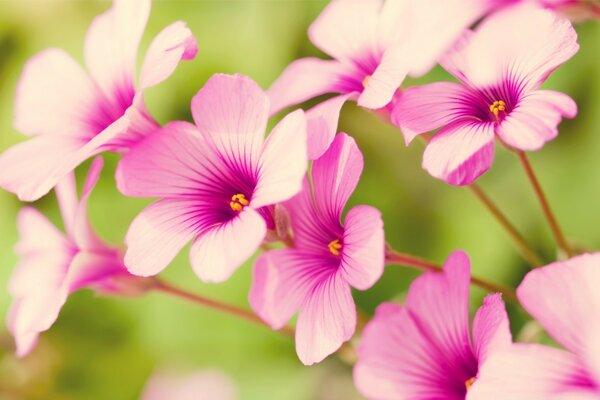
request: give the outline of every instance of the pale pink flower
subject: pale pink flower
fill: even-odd
[[[453,185],[468,185],[490,168],[494,157],[494,138],[498,138],[506,145],[517,150],[530,151],[539,149],[558,134],[557,126],[563,117],[574,117],[578,109],[571,98],[560,92],[538,89],[552,71],[573,56],[578,50],[576,33],[568,20],[550,11],[527,5],[517,5],[499,11],[482,22],[474,32],[469,31],[441,61],[444,68],[456,77],[461,83],[438,82],[408,89],[400,96],[392,115],[392,121],[401,129],[407,145],[418,135],[442,127],[428,144],[423,157],[423,167],[433,176]]]
[[[236,385],[230,377],[222,372],[215,370],[202,370],[184,375],[180,375],[170,371],[159,371],[153,374],[147,384],[141,397],[141,400],[234,400],[238,399],[238,391]]]
[[[306,112],[309,123],[309,159],[316,159],[325,151],[335,136],[341,107],[349,99],[357,100],[358,105],[371,109],[380,109],[388,105],[407,74],[414,76],[424,75],[435,65],[439,56],[448,49],[464,30],[489,10],[499,0],[366,0],[333,0],[310,26],[308,34],[313,44],[335,59],[302,58],[291,63],[269,89],[273,114],[287,107],[327,93],[339,94]]]
[[[89,224],[87,214],[87,204],[89,196],[97,181],[103,165],[101,157],[93,162],[83,189],[81,199],[77,200],[74,177],[71,173],[57,185],[57,193],[66,230],[66,235],[59,231],[49,220],[32,207],[24,207],[18,215],[17,221],[20,238],[15,250],[20,259],[9,283],[9,292],[13,299],[8,315],[8,327],[16,342],[18,356],[23,356],[29,353],[37,342],[39,333],[48,330],[58,317],[59,312],[70,293],[83,288],[91,288],[104,293],[117,293],[137,287],[136,283],[139,279],[128,274],[123,264],[121,251],[108,246],[97,237]]]
[[[133,274],[146,276],[156,274],[166,267],[187,243],[193,240],[190,255],[192,268],[203,281],[224,281],[246,260],[255,252],[263,240],[268,229],[275,229],[272,206],[293,196],[300,190],[302,179],[307,167],[306,148],[306,121],[302,110],[291,113],[280,122],[265,141],[265,132],[268,118],[269,102],[267,95],[249,78],[239,75],[217,75],[212,76],[191,102],[192,113],[196,126],[183,122],[173,122],[151,135],[128,153],[121,162],[117,174],[118,187],[126,196],[157,197],[161,199],[143,210],[133,222],[126,237],[128,248],[124,263]]]
[[[151,131],[157,128],[157,124],[147,112],[143,99],[143,90],[161,82],[172,73],[181,59],[193,59],[197,51],[195,39],[183,22],[176,22],[161,31],[150,44],[144,60],[138,85],[135,84],[137,51],[150,11],[150,0],[115,0],[112,8],[95,19],[87,32],[84,50],[87,72],[62,49],[53,48],[42,51],[28,61],[18,83],[15,104],[15,128],[31,139],[10,148],[0,156],[0,187],[17,194],[22,201],[33,201],[46,194],[58,181],[86,159],[104,151],[124,151]]]
[[[470,389],[479,386],[478,375],[481,368],[493,354],[504,351],[511,343],[508,317],[500,294],[489,294],[474,318],[471,337],[469,323],[470,262],[465,252],[457,251],[450,255],[445,264],[443,272],[427,272],[412,283],[405,305],[386,303],[378,307],[375,317],[367,324],[358,348],[358,360],[354,370],[354,380],[359,391],[369,399],[385,400],[406,399],[414,400],[429,399],[463,400]]]
[[[304,179],[302,192],[284,204],[290,217],[295,244],[293,248],[269,251],[261,256],[255,264],[253,283],[249,297],[252,308],[275,329],[280,329],[299,309],[299,315],[296,327],[296,350],[301,361],[308,365],[319,362],[335,351],[354,334],[356,322],[356,311],[350,288],[366,290],[378,280],[384,270],[385,247],[383,225],[380,212],[375,208],[367,206],[356,206],[348,211],[342,223],[342,216],[346,203],[357,185],[363,168],[363,158],[354,140],[344,133],[340,133],[325,154],[313,163],[311,174],[312,192],[308,178]]]
[[[524,307],[566,351],[537,344],[516,344],[508,351],[493,355],[481,371],[481,379],[485,384],[474,390],[472,399],[480,400],[577,400],[596,399],[600,397],[600,290],[600,253],[580,255],[565,261],[559,261],[528,273],[517,290],[518,298]]]

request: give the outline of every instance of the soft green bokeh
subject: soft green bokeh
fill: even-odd
[[[159,294],[133,299],[99,298],[86,291],[72,295],[53,329],[43,335],[35,353],[20,362],[14,358],[12,341],[4,327],[0,328],[0,399],[136,399],[153,369],[168,366],[184,371],[208,368],[219,368],[232,376],[239,385],[242,399],[331,400],[360,398],[351,385],[351,368],[334,356],[316,367],[303,367],[296,358],[292,340],[278,333]],[[341,129],[355,136],[365,156],[365,172],[351,203],[376,205],[384,214],[387,240],[400,250],[441,262],[453,249],[464,249],[472,256],[474,274],[515,287],[528,268],[505,233],[466,189],[451,187],[428,176],[420,167],[422,148],[418,140],[407,149],[399,132],[351,103],[342,112]],[[196,61],[182,63],[171,78],[146,94],[149,107],[158,120],[189,119],[189,101],[210,75],[219,72],[248,74],[266,88],[290,61],[302,56],[321,54],[307,41],[306,28],[324,6],[325,1],[162,1],[155,2],[139,55],[158,31],[174,20],[185,19],[197,37],[200,50]],[[582,50],[555,73],[545,86],[569,93],[581,107],[577,120],[563,122],[559,138],[530,157],[566,233],[579,247],[592,250],[600,247],[600,72],[600,24],[589,22],[577,26]],[[25,60],[46,47],[63,47],[81,62],[85,32],[92,18],[111,5],[105,1],[0,0],[0,152],[25,138],[12,128],[14,89]],[[516,157],[498,147],[494,166],[479,182],[548,261],[556,255],[553,240]],[[105,240],[119,245],[131,220],[148,201],[121,197],[115,187],[113,176],[118,156],[106,155],[107,166],[90,202],[91,221]],[[185,250],[163,276],[193,291],[247,307],[247,292],[250,284],[251,264],[244,265],[227,283],[216,285],[202,284],[190,271]],[[15,216],[21,205],[12,194],[0,192],[0,283],[5,287],[16,261],[12,249],[16,241]],[[382,300],[401,299],[416,272],[391,266],[379,283],[369,291],[356,293],[357,304],[369,314]],[[51,194],[34,205],[60,226],[55,198]],[[524,313],[510,308],[515,331],[526,321]],[[4,318],[10,300],[4,289],[0,293],[0,316]],[[444,71],[437,69],[419,82],[449,78]],[[77,170],[80,181],[87,168],[87,163]],[[474,306],[484,293],[474,290]]]

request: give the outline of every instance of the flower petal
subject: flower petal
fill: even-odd
[[[476,313],[473,323],[473,341],[477,358],[480,366],[487,359],[490,354],[503,349],[511,345],[512,341],[512,336],[510,330],[510,325],[504,302],[503,302],[501,294],[495,293],[487,296],[484,300],[483,304]]]
[[[589,387],[590,383],[581,367],[580,362],[573,354],[557,349],[536,344],[516,344],[499,352],[495,352],[480,368],[477,379],[473,384],[468,392],[467,400],[503,400],[507,399],[516,400],[553,399],[561,393],[580,388]]]
[[[315,21],[311,25],[308,32],[311,42],[320,49],[331,56],[339,60],[351,60],[356,61],[366,55],[374,55],[378,49],[378,27],[380,11],[384,2],[380,0],[348,0],[330,2]]]
[[[335,273],[317,283],[307,300],[300,310],[296,328],[296,351],[303,364],[310,365],[317,363],[340,348],[342,344],[350,339],[354,333],[356,325],[356,310],[352,297],[350,287],[340,275]]]
[[[289,114],[277,124],[267,139],[261,154],[258,181],[251,201],[252,207],[256,209],[263,206],[277,203],[289,199],[300,191],[302,183],[307,167],[307,143],[306,118],[302,109]]]
[[[16,247],[16,252],[20,258],[20,262],[15,269],[9,283],[9,292],[13,299],[8,318],[8,326],[17,343],[17,356],[23,356],[30,352],[37,342],[38,333],[47,330],[54,322],[68,295],[68,287],[65,283],[65,278],[74,253],[74,249],[61,232],[57,229],[41,214],[33,208],[25,207],[19,213],[17,219],[20,239]]]
[[[461,376],[462,382],[475,375],[476,371],[471,371],[475,363],[469,331],[469,299],[470,277],[470,263],[468,255],[461,251],[455,251],[449,256],[444,265],[443,273],[429,272],[416,279],[410,287],[406,303],[406,307],[411,313],[426,336],[454,366],[456,370],[464,374],[470,371],[471,376]]]
[[[150,0],[140,0],[136,1],[124,0],[114,0],[112,8],[94,19],[87,33],[85,41],[85,56],[86,64],[92,77],[112,104],[119,104],[125,108],[131,104],[135,90],[134,85],[137,54],[140,41],[148,20],[151,4]]]
[[[256,252],[266,234],[266,223],[260,214],[251,208],[247,207],[234,218],[222,224],[215,224],[201,233],[193,243],[190,253],[190,260],[194,271],[204,282],[222,282],[228,279],[233,273],[238,268]]]
[[[465,61],[465,75],[472,84],[481,88],[496,84],[503,79],[509,78],[517,81],[522,90],[529,90],[537,88],[553,70],[573,56],[578,51],[577,35],[570,22],[565,18],[550,10],[540,8],[528,3],[522,3],[496,12],[479,25],[470,43],[461,50]],[[505,29],[508,25],[512,29]]]
[[[440,353],[438,348],[430,342],[406,308],[392,303],[384,303],[378,307],[375,316],[364,329],[362,339],[357,349],[358,359],[354,369],[354,382],[360,392],[369,399],[391,400],[402,399],[455,399],[464,398],[465,387],[463,383],[455,379],[452,367]]]
[[[194,59],[197,53],[198,49],[196,40],[192,33],[183,21],[177,21],[162,30],[152,41],[145,56],[140,79],[140,87],[143,89],[160,83],[172,74],[177,66],[180,60],[190,60]]]
[[[89,223],[88,210],[87,204],[91,193],[98,181],[104,164],[102,157],[97,157],[92,163],[89,169],[83,188],[81,198],[77,205],[75,212],[73,228],[73,234],[72,238],[80,249],[91,250],[102,250],[106,248],[104,244],[98,237]]]
[[[203,205],[193,198],[188,199],[163,199],[154,203],[142,211],[132,222],[126,235],[125,242],[128,248],[125,257],[125,264],[130,272],[135,275],[144,276],[156,275],[166,267],[188,242],[192,240],[202,229],[216,222],[212,214],[210,205]]]
[[[340,133],[336,137],[327,152],[313,163],[311,171],[313,189],[316,207],[322,215],[326,222],[335,226],[339,225],[344,207],[357,185],[364,166],[363,157],[354,139],[344,133]]]
[[[464,121],[454,123],[440,130],[428,144],[423,156],[423,166],[431,175],[452,185],[468,185],[489,169],[492,164],[494,155],[494,125],[490,123]]]
[[[355,92],[350,93],[334,97],[318,104],[307,111],[306,116],[308,120],[308,126],[307,130],[308,136],[308,160],[317,160],[328,149],[334,139],[337,132],[339,118],[342,107],[347,100],[356,96]]]
[[[529,93],[519,101],[519,105],[505,118],[497,128],[497,132],[502,141],[508,145],[517,149],[528,151],[538,150],[547,142],[555,138],[558,134],[557,126],[561,121],[563,117],[573,118],[577,112],[577,107],[574,101],[568,96],[559,92],[544,90]]]
[[[255,312],[275,329],[280,329],[299,309],[304,303],[307,297],[318,283],[328,277],[336,266],[331,264],[332,259],[320,257],[314,253],[292,249],[281,249],[267,252],[260,256],[254,265],[253,280],[249,295],[249,302]]]
[[[369,206],[356,206],[346,214],[342,253],[342,269],[344,278],[351,286],[360,290],[365,290],[371,287],[382,275],[385,263],[385,242],[383,224],[379,210]]]
[[[39,53],[27,62],[18,83],[15,101],[15,116],[14,125],[17,130],[27,135],[39,135],[46,134],[76,138],[84,138],[94,133],[94,128],[90,121],[96,106],[97,93],[93,83],[85,72],[67,53],[60,49],[48,49]]]
[[[597,289],[600,282],[600,253],[593,253],[578,256],[565,261],[556,262],[528,273],[517,290],[517,295],[524,308],[542,324],[552,337],[572,352],[583,357],[589,349],[585,338],[593,336],[597,339],[600,335],[600,330],[596,331],[591,336],[592,330],[600,328],[600,324],[595,324],[594,318],[589,317],[600,315],[600,294]]]
[[[323,60],[316,58],[301,58],[290,63],[268,90],[268,94],[270,102],[270,114],[273,115],[287,107],[301,103],[309,99],[328,93],[333,93],[342,91],[345,87],[343,84],[343,77],[347,75],[351,75],[350,69],[339,62],[334,60]]]
[[[127,153],[120,162],[116,174],[117,186],[122,193],[128,196],[145,197],[175,197],[197,195],[202,182],[207,183],[219,180],[216,176],[226,173],[226,169],[218,159],[211,151],[210,147],[194,125],[184,122],[170,122],[160,130],[153,133]]]
[[[401,130],[407,145],[419,134],[429,132],[441,127],[460,120],[471,119],[476,111],[473,106],[469,90],[460,84],[449,82],[438,82],[409,88],[402,92],[392,114],[392,122]]]

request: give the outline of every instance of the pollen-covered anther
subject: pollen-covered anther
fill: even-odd
[[[328,244],[328,248],[331,253],[336,256],[339,256],[340,254],[340,250],[342,249],[342,245],[339,240],[340,239],[335,239]]]
[[[489,108],[492,113],[493,113],[495,117],[499,117],[498,116],[500,112],[504,112],[506,109],[506,104],[505,102],[501,100],[497,100],[492,103]]]
[[[467,391],[469,390],[475,381],[475,377],[472,377],[466,381],[465,382],[465,386]]]
[[[372,76],[368,75],[363,79],[362,84],[363,88],[367,88],[366,87],[368,84],[371,78],[371,77]]]
[[[249,202],[246,198],[244,194],[236,194],[234,195],[233,195],[230,202],[230,206],[233,211],[240,211],[246,206],[250,203]]]

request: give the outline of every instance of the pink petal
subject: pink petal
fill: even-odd
[[[288,199],[300,191],[302,183],[307,167],[307,143],[306,118],[302,110],[297,110],[287,116],[276,125],[266,141],[260,159],[258,183],[252,198],[252,207],[256,209],[266,205],[274,204]]]
[[[10,332],[15,338],[17,345],[17,356],[23,356],[30,352],[36,343],[38,333],[47,330],[54,322],[68,295],[68,287],[65,283],[65,278],[75,250],[62,234],[41,214],[35,209],[27,207],[21,210],[17,218],[18,228],[20,239],[16,247],[16,252],[20,258],[20,262],[15,269],[9,283],[9,292],[14,301],[9,312],[8,323]]]
[[[334,58],[341,60],[355,60],[362,57],[366,54],[374,54],[378,49],[378,30],[379,16],[382,5],[382,0],[348,0],[346,1],[334,1],[328,4],[319,16],[311,25],[308,32],[311,42],[320,49]]]
[[[579,47],[576,41],[577,35],[570,22],[565,18],[549,10],[538,8],[531,4],[519,4],[497,12],[485,20],[477,27],[476,32],[469,44],[462,51],[466,66],[465,74],[471,83],[478,87],[485,87],[495,84],[507,77],[522,82],[521,86],[523,90],[533,89],[546,79],[551,72],[574,55]]]
[[[129,151],[119,163],[116,175],[117,185],[120,191],[127,196],[146,197],[171,197],[193,193],[197,190],[198,180],[202,178],[200,171],[207,170],[208,164],[205,168],[206,156],[211,152],[209,147],[194,125],[184,122],[173,122],[168,124],[148,137]],[[217,169],[221,169],[221,163]]]
[[[494,153],[494,124],[488,123],[463,121],[454,123],[440,130],[428,144],[423,156],[423,167],[433,176],[453,185],[468,185],[489,169],[493,161]]]
[[[164,29],[154,38],[147,51],[142,68],[140,83],[141,89],[156,85],[163,81],[173,73],[180,60],[190,60],[194,59],[197,53],[198,49],[196,41],[192,33],[183,21],[177,21]]]
[[[74,241],[80,249],[93,250],[93,249],[102,250],[106,247],[96,234],[89,223],[88,210],[87,204],[91,193],[98,181],[104,164],[102,157],[97,157],[92,163],[88,172],[83,188],[81,198],[77,205],[74,216],[72,237]]]
[[[309,99],[328,93],[338,92],[343,88],[340,84],[343,76],[350,75],[351,73],[350,69],[337,61],[331,60],[323,60],[316,58],[303,58],[291,62],[271,86],[267,92],[270,100],[270,115],[276,114],[287,107],[301,103]]]
[[[496,3],[499,7],[504,1],[460,0],[420,0],[412,2],[412,12],[410,16],[411,28],[409,33],[410,49],[409,55],[411,66],[410,76],[422,76],[433,68],[441,56],[458,40],[465,30],[483,16]]]
[[[94,19],[87,33],[85,41],[85,56],[86,64],[94,81],[98,84],[106,97],[114,104],[129,103],[135,91],[134,87],[136,62],[139,43],[145,28],[149,16],[151,3],[149,0],[114,0],[112,8]]]
[[[344,95],[337,96],[320,103],[306,112],[308,123],[308,156],[309,160],[316,160],[328,149],[334,139],[337,132],[340,113],[343,106],[346,101],[356,96],[355,91]]]
[[[470,262],[467,254],[461,251],[455,251],[446,260],[443,273],[431,272],[425,274],[413,281],[408,294],[406,305],[430,342],[434,344],[456,366],[462,366],[462,371],[469,370],[473,362],[473,354],[469,331],[469,299],[470,277]],[[467,376],[464,380],[471,378]]]
[[[269,100],[267,96],[257,84],[249,78],[242,75],[234,75],[216,74],[211,77],[204,86],[194,97],[192,101],[192,114],[195,122],[200,132],[208,137],[222,156],[230,163],[240,165],[244,168],[251,169],[257,166],[264,139],[269,112]]]
[[[195,272],[204,282],[222,282],[228,279],[233,273],[238,268],[256,252],[264,238],[266,233],[266,224],[261,215],[247,206],[238,216],[222,224],[216,224],[201,233],[193,244],[190,253],[190,261]]]
[[[468,392],[467,400],[514,400],[553,399],[561,393],[590,385],[583,370],[582,372],[580,363],[574,355],[558,349],[535,344],[517,344],[495,353],[480,368],[477,379]]]
[[[392,99],[397,90],[405,79],[410,67],[410,62],[406,52],[403,46],[398,48],[390,48],[385,52],[381,61],[373,73],[367,80],[363,91],[359,97],[357,102],[359,106],[365,107],[371,109],[377,109],[385,107]]]
[[[344,133],[340,133],[336,137],[330,147],[324,155],[313,163],[311,171],[314,196],[317,208],[322,214],[325,220],[335,225],[340,223],[342,212],[350,196],[356,187],[363,169],[363,157],[353,138]]]
[[[310,365],[320,362],[326,357],[338,350],[343,343],[351,338],[354,332],[356,324],[356,310],[352,297],[350,287],[339,274],[331,274],[329,277],[318,282],[300,311],[296,327],[296,351],[303,364]]]
[[[14,125],[16,129],[27,135],[38,135],[47,134],[77,138],[84,138],[93,133],[93,128],[89,122],[91,113],[95,111],[97,94],[93,83],[85,72],[67,53],[60,49],[48,49],[39,53],[27,62],[18,83],[15,101],[15,116]]]
[[[555,138],[558,134],[557,126],[561,121],[563,117],[573,118],[577,112],[577,107],[574,101],[568,96],[559,92],[544,90],[529,93],[519,101],[518,106],[498,125],[497,132],[501,140],[509,146],[526,151],[538,150],[547,142]]]
[[[78,202],[76,182],[76,178],[74,172],[71,172],[58,182],[55,188],[55,192],[59,206],[64,227],[69,237],[73,237],[74,221]]]
[[[239,399],[238,391],[236,385],[230,377],[219,371],[206,370],[202,370],[183,376],[178,376],[168,372],[161,372],[153,374],[147,383],[141,398],[143,400],[234,400]]]
[[[199,222],[204,218],[200,216],[205,210],[199,205],[196,199],[165,199],[157,201],[142,211],[134,220],[130,226],[125,239],[128,248],[125,257],[125,264],[130,272],[135,275],[146,276],[156,275],[166,267],[188,242],[192,240],[203,226]],[[206,222],[204,226],[210,226]]]
[[[95,252],[81,251],[76,254],[71,263],[65,282],[68,285],[70,293],[86,287],[101,287],[104,281],[110,280],[112,278],[119,275],[125,275],[127,272],[117,251],[106,248],[101,252],[97,251]]]
[[[455,399],[453,395],[458,390],[457,400],[465,386],[460,382],[453,382],[456,378],[451,364],[449,364],[436,346],[430,343],[407,309],[397,304],[385,303],[378,307],[375,317],[367,324],[358,348],[358,360],[354,368],[354,382],[360,392],[369,399],[391,400],[402,399]]]
[[[277,250],[269,251],[259,257],[254,266],[253,281],[249,296],[249,302],[255,312],[275,329],[280,329],[299,309],[304,303],[307,296],[319,282],[329,276],[335,267],[331,265],[330,260],[318,256],[313,253],[292,249]]]
[[[51,135],[34,138],[18,144],[10,148],[0,156],[0,187],[6,190],[17,194],[22,201],[35,201],[47,193],[65,176],[76,166],[72,162],[82,145],[79,140]]]
[[[525,309],[541,323],[551,336],[568,349],[581,356],[586,355],[589,348],[586,339],[592,337],[598,338],[600,334],[600,324],[596,324],[592,316],[600,315],[600,294],[597,289],[600,282],[600,253],[593,253],[578,256],[565,261],[556,262],[530,272],[523,280],[517,291],[518,298]]]
[[[465,87],[456,83],[446,82],[437,82],[425,85],[412,87],[402,92],[392,114],[392,122],[401,129],[407,145],[419,134],[426,133],[462,119],[471,119],[476,110],[471,106],[470,93]]]
[[[351,286],[360,290],[365,290],[371,287],[382,275],[385,263],[385,240],[381,213],[375,208],[368,206],[356,206],[349,211],[345,218],[345,227],[343,241],[342,271],[344,277]]]
[[[510,325],[504,302],[501,295],[497,293],[488,295],[484,300],[483,304],[478,310],[473,322],[473,340],[476,354],[480,365],[494,352],[501,351],[511,345],[512,341],[512,336],[510,330]]]

